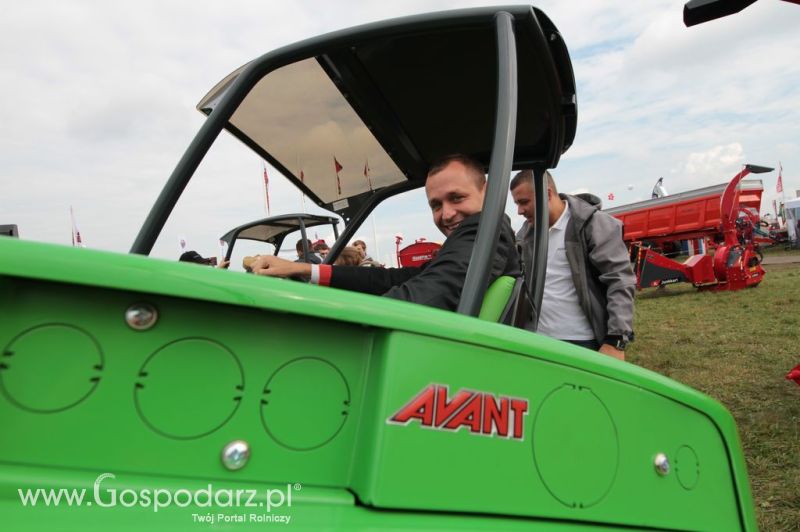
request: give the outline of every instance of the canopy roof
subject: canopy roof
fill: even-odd
[[[498,11],[511,13],[516,44],[518,90],[519,98],[513,168],[528,168],[537,163],[552,168],[574,139],[577,116],[574,78],[566,46],[551,21],[539,10],[526,5],[463,10],[392,20],[333,33],[272,52],[238,69],[219,82],[196,106],[209,115],[238,80],[266,64],[224,127],[272,164],[319,205],[344,215],[345,220],[377,191],[391,187],[400,191],[422,186],[429,164],[438,157],[457,152],[475,156],[488,167],[494,134],[497,91],[497,49],[494,19]]]
[[[276,252],[280,249],[283,241],[288,234],[299,230],[321,225],[333,225],[334,233],[338,236],[336,226],[340,220],[334,217],[308,214],[287,214],[253,221],[234,228],[219,238],[229,245],[228,258],[236,240],[244,239],[264,242],[275,246]]]

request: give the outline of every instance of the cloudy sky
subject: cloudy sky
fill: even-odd
[[[70,245],[70,206],[87,247],[126,252],[166,180],[204,119],[194,106],[220,79],[249,60],[275,48],[333,30],[382,19],[430,11],[493,4],[486,0],[438,0],[389,2],[296,0],[291,2],[229,0],[225,2],[125,0],[111,2],[83,0],[15,2],[0,0],[0,87],[2,114],[0,133],[0,224],[17,223],[21,238]],[[727,181],[746,163],[782,167],[787,198],[800,188],[800,64],[800,7],[776,0],[761,0],[740,14],[688,29],[683,26],[681,0],[555,0],[536,3],[556,24],[570,49],[578,88],[579,116],[576,140],[554,173],[562,191],[586,189],[602,197],[608,207],[646,198],[660,176],[670,194]],[[156,257],[176,258],[181,237],[204,255],[217,254],[217,238],[230,228],[265,215],[260,159],[225,133],[205,159],[154,249]],[[409,194],[380,210],[361,232],[375,257],[389,262],[396,232],[404,234],[407,243],[418,237],[441,241],[419,192]],[[272,214],[303,211],[302,196],[273,171],[270,191]],[[778,171],[763,175],[765,190],[762,212],[771,211]],[[330,231],[318,231],[330,242]],[[320,212],[305,202],[306,211]]]

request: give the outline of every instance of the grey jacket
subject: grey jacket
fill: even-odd
[[[622,236],[622,225],[619,220],[599,210],[599,200],[594,197],[591,203],[581,197],[559,194],[561,198],[569,202],[570,218],[565,231],[565,252],[572,271],[572,275],[580,305],[592,327],[597,341],[601,344],[607,335],[626,335],[632,340],[635,278]],[[526,222],[517,235],[522,248],[522,256],[526,275],[530,275],[533,252],[533,234]]]

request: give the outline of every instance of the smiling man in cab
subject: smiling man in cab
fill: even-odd
[[[312,283],[389,297],[454,311],[458,304],[477,232],[486,189],[486,179],[482,165],[467,155],[455,154],[438,159],[429,168],[425,186],[426,196],[435,224],[446,237],[445,243],[434,259],[420,267],[388,268],[362,268],[351,266],[314,265],[294,263],[272,256],[258,256],[250,265],[253,272],[260,275],[283,277],[299,277]],[[501,275],[521,276],[514,237],[508,218],[504,216],[501,222],[500,234],[490,272],[489,284]]]

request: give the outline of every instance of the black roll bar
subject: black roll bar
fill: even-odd
[[[497,80],[498,84],[495,123],[495,128],[488,180],[481,218],[475,243],[470,258],[470,266],[467,272],[457,312],[472,316],[478,315],[485,293],[499,235],[501,222],[505,207],[512,163],[516,131],[518,85],[517,80],[517,67],[516,44],[513,28],[513,16],[507,12],[498,12],[495,19],[495,26],[497,39],[498,69]]]
[[[526,265],[526,279],[529,284],[530,297],[534,312],[533,323],[535,328],[538,323],[541,307],[546,271],[548,247],[549,213],[547,182],[545,175],[546,167],[538,165],[533,168],[532,182],[531,186],[534,193],[535,222],[534,231],[534,249],[532,257],[533,265]]]

